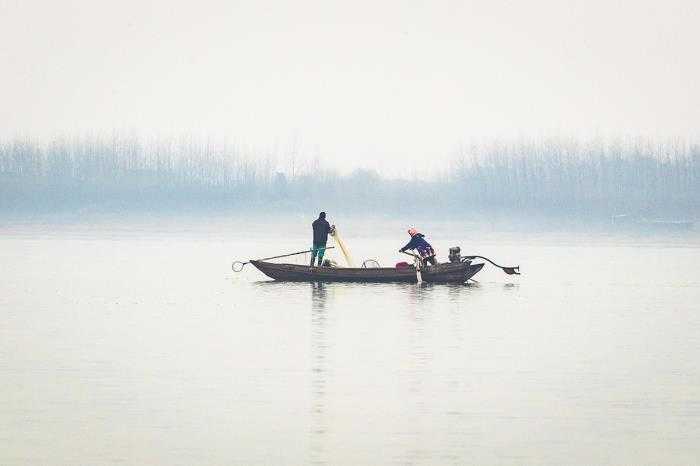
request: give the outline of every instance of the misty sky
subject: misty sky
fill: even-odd
[[[144,0],[96,1],[0,1],[0,138],[21,135],[48,138],[58,134],[109,134],[115,130],[147,135],[194,134],[225,138],[258,147],[298,144],[331,165],[346,168],[358,165],[400,171],[404,166],[427,167],[447,160],[460,142],[483,138],[510,137],[637,135],[698,138],[700,134],[700,3],[696,1],[441,1],[265,2]]]

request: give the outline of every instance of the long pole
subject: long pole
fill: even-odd
[[[340,248],[345,258],[348,267],[354,267],[354,264],[348,250],[340,236],[337,227],[333,229],[332,235],[336,243]]]
[[[258,259],[255,260],[261,261],[280,258],[292,256],[312,252],[312,250],[305,250],[302,251],[281,255],[264,258]],[[250,261],[245,262],[235,261],[232,265],[232,270],[235,272],[240,272],[246,264],[250,264]],[[324,250],[331,249],[335,248],[332,245],[331,247],[317,248]]]

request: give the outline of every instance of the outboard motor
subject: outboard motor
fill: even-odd
[[[449,250],[449,254],[448,258],[451,263],[456,263],[460,262],[461,258],[461,254],[460,256],[461,251],[460,247],[450,247]]]

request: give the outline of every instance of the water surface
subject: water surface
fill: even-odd
[[[464,252],[489,256],[507,265],[521,264],[523,275],[516,278],[486,267],[471,285],[345,284],[274,283],[249,266],[239,275],[230,270],[231,261],[306,248],[306,224],[211,222],[163,218],[157,221],[109,222],[64,225],[32,222],[2,225],[0,244],[0,465],[80,465],[367,464],[575,464],[694,464],[700,455],[700,242],[695,234],[642,236],[619,234],[465,234],[449,226],[432,230],[433,243],[444,257],[449,246],[461,244]],[[386,265],[403,259],[395,252],[407,239],[386,227],[376,231],[360,223],[343,234],[356,259],[375,258]]]

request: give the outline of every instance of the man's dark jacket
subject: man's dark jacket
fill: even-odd
[[[313,244],[325,245],[327,242],[327,236],[331,230],[329,222],[321,218],[319,218],[312,223],[313,231]]]

